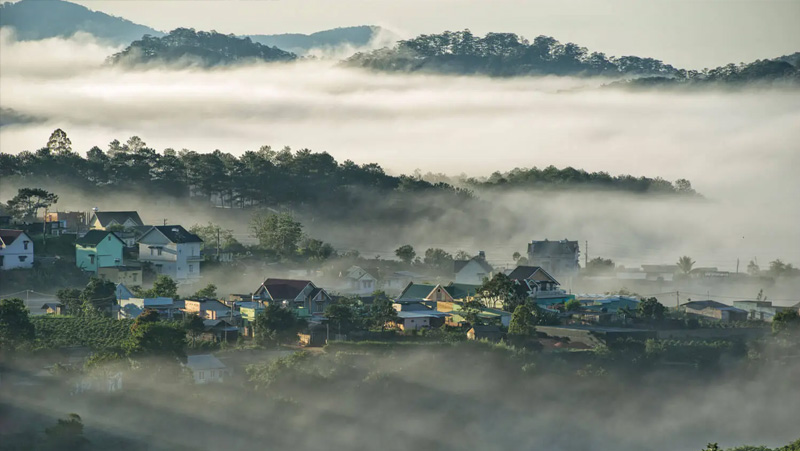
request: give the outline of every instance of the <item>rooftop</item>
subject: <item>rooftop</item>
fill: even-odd
[[[85,247],[95,247],[103,241],[106,237],[110,235],[117,241],[118,241],[124,245],[124,243],[114,232],[102,230],[95,230],[97,229],[89,231],[82,237],[76,240],[76,244]]]
[[[204,355],[191,355],[187,357],[187,361],[186,366],[193,370],[221,369],[225,369],[227,367],[222,362],[213,355],[209,354]]]

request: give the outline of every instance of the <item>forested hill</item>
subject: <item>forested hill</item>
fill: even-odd
[[[162,37],[145,36],[129,45],[126,49],[109,57],[109,63],[131,66],[148,63],[165,64],[197,65],[206,67],[253,61],[273,62],[280,61],[291,61],[297,58],[295,54],[254,42],[249,38],[239,38],[233,35],[225,35],[214,31],[208,32],[199,31],[189,28],[179,28]]]
[[[717,83],[728,84],[761,82],[794,84],[800,82],[799,53],[788,55],[770,60],[761,60],[748,64],[728,65],[709,70],[695,71],[676,68],[659,60],[634,56],[610,57],[598,52],[590,52],[585,48],[573,43],[563,44],[551,37],[539,36],[531,42],[513,33],[489,33],[483,37],[475,36],[468,30],[430,35],[422,35],[413,39],[401,41],[394,47],[357,54],[344,61],[345,65],[382,71],[423,72],[464,75],[473,74],[496,76],[546,75],[605,76],[629,79],[628,86],[654,86]]]
[[[78,32],[83,32],[91,34],[101,40],[116,45],[124,45],[147,34],[160,37],[163,33],[148,27],[134,23],[125,19],[94,11],[80,5],[60,0],[22,0],[15,3],[5,3],[0,6],[0,26],[14,28],[17,40],[36,40],[57,37],[67,38]]]
[[[270,46],[274,46],[301,55],[314,48],[331,48],[346,45],[356,47],[365,47],[376,35],[382,31],[378,26],[363,26],[345,27],[322,31],[310,34],[299,34],[295,33],[268,35],[250,35],[251,41]]]
[[[132,137],[124,144],[116,140],[110,143],[106,151],[94,146],[83,156],[72,150],[70,142],[63,130],[56,130],[48,141],[48,146],[33,152],[24,151],[16,155],[0,153],[0,179],[36,185],[45,180],[49,183],[69,186],[89,192],[152,192],[179,197],[189,196],[191,186],[194,195],[207,195],[209,199],[223,196],[231,206],[268,205],[327,205],[342,208],[354,191],[381,196],[391,192],[411,194],[412,198],[422,192],[453,195],[452,199],[470,199],[471,193],[447,183],[426,181],[418,176],[390,176],[376,163],[357,165],[349,160],[340,163],[327,153],[317,153],[304,149],[294,152],[287,148],[277,152],[266,145],[257,151],[247,151],[239,156],[221,152],[201,153],[186,150],[179,152],[168,149],[160,153],[149,147],[139,137]],[[523,189],[567,189],[585,187],[635,193],[694,194],[687,181],[672,184],[663,180],[628,176],[612,177],[604,173],[588,173],[570,168],[560,170],[550,167],[544,170],[517,170],[482,181],[470,180],[469,184],[477,188],[487,188],[501,185]]]
[[[681,71],[656,59],[631,56],[615,58],[596,52],[589,53],[587,49],[573,43],[562,44],[553,37],[539,36],[531,42],[514,33],[489,33],[483,37],[475,36],[468,30],[430,35],[422,35],[413,39],[401,41],[393,48],[386,48],[366,53],[358,53],[345,61],[346,65],[385,71],[415,72],[420,71],[450,74],[479,74],[495,76],[542,75],[607,75],[674,76]]]

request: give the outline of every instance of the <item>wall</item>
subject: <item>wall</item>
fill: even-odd
[[[14,240],[11,244],[4,247],[0,252],[3,257],[2,269],[5,270],[20,268],[32,268],[34,260],[34,244],[28,235],[23,233]],[[27,247],[25,243],[27,240]]]

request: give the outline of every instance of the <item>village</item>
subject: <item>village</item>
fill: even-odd
[[[602,258],[581,265],[580,242],[563,239],[533,240],[527,244],[527,255],[514,254],[515,267],[492,267],[483,251],[446,260],[450,267],[428,274],[415,271],[423,267],[410,244],[396,249],[397,263],[387,269],[374,260],[345,261],[333,266],[280,270],[267,268],[259,286],[242,286],[235,292],[218,294],[215,284],[202,285],[204,267],[232,265],[243,256],[232,246],[225,248],[218,242],[207,242],[179,224],[145,225],[136,211],[94,211],[90,212],[52,212],[21,229],[0,229],[0,265],[4,274],[29,270],[38,265],[32,235],[74,240],[74,266],[113,292],[96,304],[100,314],[118,320],[136,320],[145,316],[160,320],[187,324],[192,343],[185,363],[196,383],[220,382],[243,366],[232,369],[210,351],[256,343],[274,343],[286,350],[321,347],[334,342],[426,339],[441,331],[461,339],[494,342],[510,342],[553,352],[590,350],[621,340],[674,340],[756,338],[770,331],[768,324],[785,312],[800,312],[800,301],[790,305],[775,305],[760,294],[756,299],[738,299],[730,303],[705,298],[681,300],[670,291],[657,296],[627,292],[584,294],[569,292],[564,283],[579,278],[649,283],[661,288],[673,281],[694,279],[749,278],[753,275],[725,273],[714,268],[691,267],[695,263],[684,256],[674,265],[645,265],[635,269],[615,268]],[[3,298],[25,297],[32,315],[59,318],[81,315],[76,296],[46,294],[39,285],[17,293],[3,293]],[[264,322],[270,308],[292,313],[287,335],[278,327],[259,327],[259,319]],[[73,346],[68,352],[71,366],[91,357],[91,349]],[[120,389],[121,379],[102,385]],[[283,334],[281,341],[259,335]],[[667,304],[675,296],[680,304]],[[41,302],[30,302],[30,293]]]

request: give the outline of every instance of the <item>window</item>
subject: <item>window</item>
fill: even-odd
[[[215,376],[215,370],[212,369],[210,372],[210,377],[213,379]]]
[[[95,262],[95,255],[93,254],[89,254],[90,264],[92,264],[92,266]]]
[[[137,282],[138,274],[136,273],[132,273],[132,278],[133,282]]]
[[[28,250],[28,247],[30,242],[28,240],[24,240],[23,242],[24,250]]]
[[[193,273],[193,264],[190,264],[189,267],[189,273]]]
[[[24,262],[27,258],[27,256],[20,256],[18,257],[20,262]]]
[[[204,379],[204,371],[199,371],[199,379],[202,380]]]
[[[158,248],[157,251],[157,255],[161,256],[162,254],[162,248]]]
[[[151,256],[154,255],[154,249],[152,248],[150,248],[150,254]]]

